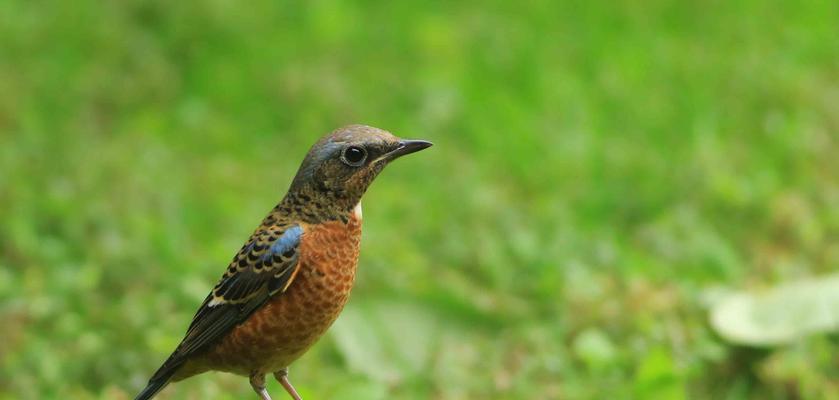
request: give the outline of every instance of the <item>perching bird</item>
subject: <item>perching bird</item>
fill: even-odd
[[[337,130],[316,142],[303,161],[285,197],[277,204],[234,257],[220,280],[198,309],[181,343],[151,378],[147,386],[134,400],[150,399],[168,384],[211,370],[229,372],[249,377],[251,385],[262,400],[271,399],[265,388],[265,374],[272,373],[294,399],[301,399],[288,379],[288,366],[316,342],[335,320],[346,303],[354,280],[359,252],[362,217],[360,199],[376,176],[394,159],[430,147],[432,143],[420,140],[403,140],[383,130],[363,125],[352,125]]]

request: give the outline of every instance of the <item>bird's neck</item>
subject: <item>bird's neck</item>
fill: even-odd
[[[329,191],[322,191],[311,188],[304,187],[289,191],[280,203],[275,207],[275,211],[306,223],[320,223],[330,221],[341,221],[346,223],[360,205],[361,196],[352,194]]]

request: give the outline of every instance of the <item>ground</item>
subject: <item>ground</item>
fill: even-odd
[[[829,273],[839,267],[839,24],[839,3],[830,1],[592,2],[394,2],[382,4],[320,1],[302,4],[265,1],[38,2],[11,0],[0,5],[0,337],[0,399],[131,399],[182,337],[192,315],[243,241],[283,194],[308,147],[321,135],[348,123],[364,123],[435,142],[434,148],[392,164],[377,180],[364,200],[365,229],[357,285],[346,311],[325,339],[291,368],[292,380],[306,399],[356,399],[839,398],[839,341],[836,334],[815,334],[783,346],[762,348],[728,344],[709,326],[709,308],[718,289],[749,290]],[[168,387],[160,399],[243,399],[253,395],[245,378],[209,373]],[[283,400],[282,387],[271,381],[269,391]]]

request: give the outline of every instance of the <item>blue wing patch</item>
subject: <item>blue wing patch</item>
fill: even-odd
[[[271,246],[269,250],[263,257],[267,259],[276,255],[284,255],[285,258],[290,258],[291,253],[295,252],[298,245],[299,245],[303,230],[298,224],[286,230]]]

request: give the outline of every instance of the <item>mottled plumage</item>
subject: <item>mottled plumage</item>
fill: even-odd
[[[182,342],[152,377],[147,387],[137,396],[137,400],[149,399],[169,383],[211,370],[229,372],[250,377],[252,386],[263,399],[269,398],[264,386],[264,374],[273,373],[294,398],[299,398],[287,378],[287,366],[302,355],[334,322],[347,300],[355,277],[361,234],[361,198],[370,184],[386,165],[394,159],[430,146],[430,142],[400,139],[383,130],[361,125],[352,125],[338,130],[318,141],[307,154],[285,197],[269,214],[233,258],[224,274],[197,311]]]

